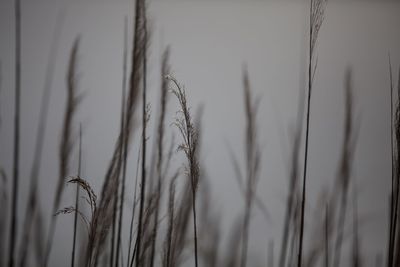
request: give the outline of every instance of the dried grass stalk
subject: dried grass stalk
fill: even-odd
[[[132,250],[131,250],[133,235],[133,230],[134,220],[136,212],[137,202],[137,193],[138,177],[140,164],[140,160],[141,150],[139,146],[138,156],[137,159],[135,180],[135,184],[133,200],[134,200],[133,205],[131,218],[130,227],[129,239],[128,250],[128,266],[132,267],[133,265],[134,255],[131,260],[131,256]],[[135,242],[135,246],[134,251],[136,250],[136,240]]]
[[[122,137],[122,133],[120,133],[104,182],[99,205],[95,212],[92,225],[90,232],[87,253],[86,265],[91,266],[96,264],[97,259],[101,252],[109,229],[112,221],[113,205],[111,200],[117,192],[118,186],[118,170],[117,166],[120,165],[119,156],[122,150],[120,149],[123,143]],[[144,0],[136,0],[136,7],[133,42],[130,79],[128,96],[126,108],[126,124],[124,138],[129,150],[135,108],[141,86],[140,82],[143,75],[143,62],[146,56],[145,47],[147,44],[147,38],[144,27],[145,12],[144,5]]]
[[[78,213],[76,212],[74,216],[74,220],[73,241],[73,245],[71,259],[71,267],[75,267],[75,256],[76,246],[77,226],[77,221]],[[79,178],[81,175],[81,166],[82,146],[82,128],[80,124],[79,133],[79,139],[78,160],[78,169],[77,174]],[[76,187],[75,206],[75,210],[79,212],[79,184],[77,183]],[[85,183],[85,185],[88,190],[91,189],[88,183],[87,182],[87,187]],[[93,192],[93,190],[90,191]],[[93,213],[93,208],[92,211]]]
[[[76,74],[78,51],[80,38],[78,36],[74,42],[70,55],[66,80],[67,84],[67,96],[66,111],[65,109],[61,140],[59,148],[59,177],[57,182],[55,199],[53,205],[52,214],[56,213],[60,205],[61,199],[62,197],[65,180],[68,174],[68,170],[71,157],[71,153],[73,145],[72,136],[73,127],[72,126],[73,118],[75,114],[80,98],[77,94],[76,81],[77,83],[77,72]],[[43,265],[47,266],[51,250],[56,224],[56,217],[52,216],[46,244],[45,256]]]
[[[300,86],[300,91],[299,98],[297,118],[296,125],[296,129],[293,138],[293,142],[291,154],[290,165],[290,173],[288,187],[288,193],[285,211],[284,225],[282,234],[282,238],[279,261],[279,266],[286,266],[287,252],[289,244],[289,239],[291,234],[294,234],[294,230],[296,227],[296,222],[294,214],[295,214],[296,210],[295,208],[297,199],[300,194],[299,189],[299,170],[298,165],[299,161],[301,140],[303,128],[303,119],[304,105],[302,100],[304,96],[304,90]]]
[[[157,130],[157,159],[156,163],[157,179],[157,185],[155,194],[156,196],[156,205],[153,223],[151,251],[150,260],[150,267],[154,267],[155,254],[155,250],[158,231],[158,223],[159,217],[160,203],[162,192],[162,184],[164,173],[162,169],[163,165],[164,151],[165,119],[168,96],[168,82],[164,77],[170,72],[169,61],[169,48],[167,47],[163,54],[162,59],[161,77],[160,104],[160,116],[158,121]]]
[[[243,267],[247,266],[247,255],[251,212],[256,193],[256,186],[259,179],[259,175],[261,154],[257,140],[256,115],[257,114],[258,102],[253,101],[251,93],[247,69],[244,69],[243,74],[244,101],[245,103],[246,129],[245,145],[246,149],[246,183],[245,206],[242,234],[243,235],[242,239],[241,256],[240,266]]]
[[[399,225],[399,216],[398,216],[400,205],[398,204],[400,200],[400,67],[399,69],[398,78],[397,97],[397,101],[394,113],[394,127],[393,132],[394,136],[393,145],[394,160],[393,163],[395,193],[394,194],[394,211],[393,224],[394,224],[392,232],[393,238],[392,244],[393,256],[392,254],[394,267],[396,264],[400,264],[400,231],[395,229],[395,225]]]
[[[21,5],[20,0],[15,0],[14,11],[15,9],[15,79],[15,104],[14,131],[13,164],[13,172],[12,195],[11,220],[9,225],[10,229],[9,242],[9,266],[13,267],[15,263],[15,252],[14,252],[16,243],[17,235],[17,227],[18,223],[17,218],[18,210],[18,203],[19,169],[19,154],[20,150],[19,146],[20,136],[20,102],[21,80]]]
[[[199,180],[199,165],[197,157],[198,142],[198,138],[196,130],[194,126],[187,102],[186,93],[184,89],[178,82],[175,78],[169,75],[165,78],[172,81],[176,88],[172,90],[173,94],[177,97],[181,110],[179,111],[180,117],[176,118],[175,125],[178,129],[181,135],[183,142],[178,146],[178,150],[183,151],[188,161],[188,165],[186,170],[191,183],[192,199],[193,225],[194,235],[194,243],[195,265],[197,267],[198,265],[197,229],[196,214],[196,196],[197,188]]]
[[[7,181],[7,177],[5,171],[0,166],[0,186],[1,184],[0,197],[1,201],[0,202],[0,210],[5,214],[7,214],[8,210],[8,206],[9,198],[7,191],[8,186]],[[4,253],[5,251],[5,247],[6,233],[5,233],[7,221],[6,223],[6,216],[1,216],[0,219],[0,266],[5,266],[6,262],[4,261],[5,259]]]
[[[303,173],[302,198],[301,206],[300,229],[299,246],[297,267],[302,267],[303,242],[304,228],[304,215],[305,211],[306,191],[306,187],[308,152],[309,148],[308,146],[309,134],[310,114],[310,110],[312,86],[317,66],[317,59],[314,64],[315,47],[317,40],[319,31],[322,25],[324,18],[325,7],[327,0],[310,0],[310,16],[309,39],[309,52],[308,75],[308,98],[307,105],[306,122],[305,145]]]
[[[137,1],[137,4],[141,3],[141,5],[136,7],[136,12],[140,12],[141,24],[145,42],[142,43],[142,50],[144,55],[142,63],[143,74],[142,85],[142,149],[142,168],[140,201],[139,214],[139,218],[137,236],[137,248],[136,267],[139,267],[142,263],[141,264],[142,257],[141,259],[142,253],[141,249],[142,243],[142,237],[144,236],[143,225],[144,207],[144,203],[146,199],[145,192],[146,194],[146,140],[147,114],[146,109],[147,101],[146,96],[147,92],[146,83],[147,60],[146,57],[148,32],[147,31],[147,25],[146,10],[145,1]]]
[[[117,249],[116,247],[117,257],[116,266],[119,266],[120,257],[117,255],[122,254],[121,245],[122,240],[121,239],[122,230],[123,212],[123,206],[125,199],[125,189],[126,177],[127,157],[128,153],[127,148],[127,144],[126,141],[123,145],[123,149],[122,153],[123,158],[122,167],[122,177],[121,192],[119,212],[118,228]],[[127,53],[127,17],[125,17],[124,22],[124,47],[123,52],[123,76],[122,81],[123,79],[122,86],[123,90],[122,91],[122,106],[123,110],[125,109],[124,100],[125,99],[126,83]],[[123,117],[122,124],[123,133],[125,133],[126,121],[126,117]]]
[[[174,233],[174,223],[175,201],[176,181],[177,175],[171,179],[171,181],[169,187],[168,213],[168,221],[167,232],[166,237],[164,243],[164,249],[163,266],[168,267],[172,266],[171,263],[172,240]]]
[[[354,128],[353,115],[353,97],[351,79],[351,71],[349,68],[346,73],[345,82],[345,111],[344,132],[344,136],[338,175],[337,180],[337,184],[340,189],[341,198],[338,217],[337,232],[337,237],[335,241],[335,250],[333,266],[337,267],[340,266],[341,255],[341,251],[343,236],[346,212],[347,208],[348,194],[351,175],[351,166],[353,157],[356,138],[356,133]]]

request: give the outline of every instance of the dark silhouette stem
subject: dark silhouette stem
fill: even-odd
[[[77,226],[77,222],[79,207],[79,183],[77,183],[76,188],[75,208],[74,219],[74,226],[73,241],[73,245],[71,263],[71,267],[75,267],[75,258],[76,244]],[[81,175],[81,162],[82,142],[82,131],[81,126],[80,124],[79,133],[79,150],[78,169],[78,176],[80,179]]]
[[[310,107],[312,84],[312,53],[313,55],[312,46],[313,33],[312,26],[312,8],[313,0],[310,0],[310,16],[309,39],[309,53],[308,76],[308,96],[307,105],[306,122],[305,145],[303,172],[302,198],[301,206],[300,225],[299,249],[298,254],[298,261],[297,263],[298,267],[302,267],[302,252],[303,246],[304,224],[305,203],[306,199],[306,183],[307,173],[308,151],[309,134],[310,114]]]
[[[125,190],[126,175],[127,155],[127,142],[123,142],[122,146],[123,160],[122,180],[121,197],[119,211],[118,231],[117,246],[117,256],[116,267],[120,266],[119,265],[119,261],[120,257],[118,257],[120,249],[121,239],[122,226],[123,214],[123,209]],[[126,78],[126,54],[127,32],[127,19],[125,16],[124,25],[124,36],[123,69],[123,86],[122,95],[123,111],[121,114],[125,114],[125,100]],[[122,140],[126,140],[127,129],[126,122],[126,117],[123,115],[122,124],[123,125],[122,130]]]
[[[143,58],[143,74],[142,109],[142,167],[141,188],[140,201],[139,216],[139,220],[137,236],[137,244],[136,267],[140,267],[141,253],[141,242],[143,217],[145,196],[146,176],[146,126],[147,122],[146,113],[146,69],[147,62],[146,58],[147,34],[147,30],[145,10],[144,3],[142,3],[141,6],[136,6],[137,12],[142,12],[143,26],[144,33],[143,52],[144,53]]]
[[[17,236],[17,209],[19,174],[19,150],[20,128],[20,102],[21,60],[21,9],[20,0],[15,0],[15,21],[16,25],[15,32],[15,102],[14,135],[14,148],[13,171],[13,180],[12,203],[10,230],[9,258],[9,267],[14,267],[14,253]]]

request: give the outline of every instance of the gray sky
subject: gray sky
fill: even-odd
[[[149,88],[153,119],[156,117],[159,82],[160,56],[166,45],[171,45],[171,63],[174,76],[185,85],[193,113],[200,104],[204,103],[202,157],[203,166],[211,180],[214,206],[222,214],[223,226],[228,227],[243,208],[243,200],[236,184],[226,145],[230,144],[241,162],[243,162],[244,116],[241,70],[244,63],[248,66],[251,86],[256,95],[262,99],[257,121],[263,156],[261,179],[257,190],[273,217],[268,223],[256,209],[252,218],[250,236],[250,256],[253,267],[265,261],[268,241],[274,238],[277,251],[280,237],[291,144],[291,130],[295,124],[299,87],[305,76],[308,6],[304,1],[150,1],[148,8],[152,35],[149,56]],[[352,175],[358,183],[360,215],[363,219],[361,230],[362,245],[367,266],[373,266],[375,255],[386,250],[387,214],[390,173],[390,122],[388,52],[396,74],[400,63],[400,15],[400,4],[396,1],[329,1],[317,48],[318,64],[311,103],[311,117],[307,211],[306,218],[311,218],[322,187],[331,185],[336,173],[342,140],[344,108],[344,76],[346,67],[352,67],[355,98],[355,111],[361,122]],[[84,176],[99,193],[118,130],[121,92],[123,23],[125,14],[132,20],[132,5],[124,1],[38,1],[22,1],[22,66],[21,177],[20,210],[25,209],[29,175],[46,64],[58,12],[63,6],[65,14],[57,56],[42,165],[41,190],[43,210],[50,210],[58,171],[57,152],[65,100],[65,77],[68,55],[74,39],[79,33],[82,40],[79,53],[79,89],[86,95],[76,116],[84,125]],[[0,96],[0,111],[2,122],[0,133],[0,163],[11,176],[12,156],[14,77],[13,49],[14,27],[12,1],[2,0],[0,4],[0,59],[2,63],[2,80]],[[51,258],[52,266],[68,266],[71,246],[72,216],[65,216],[58,220],[56,239]],[[168,126],[173,120],[178,103],[171,97],[168,119]],[[73,189],[67,187],[63,203],[71,206]],[[135,168],[132,163],[128,171],[130,179],[128,187],[132,189]],[[306,237],[314,236],[311,221],[306,219]],[[137,146],[136,141],[131,151],[131,162],[136,162]],[[130,194],[126,199],[129,208],[133,200]],[[76,167],[75,160],[71,168],[72,176]],[[180,157],[175,155],[178,166]]]

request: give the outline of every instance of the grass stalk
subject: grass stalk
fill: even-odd
[[[168,80],[172,81],[176,88],[172,90],[173,94],[177,97],[181,110],[180,111],[181,117],[176,119],[175,125],[178,129],[180,133],[183,140],[182,144],[177,149],[183,151],[187,159],[188,163],[188,173],[190,180],[192,207],[193,222],[194,240],[194,246],[195,266],[198,267],[198,249],[197,226],[196,201],[196,195],[199,179],[199,165],[197,157],[198,141],[198,137],[197,132],[193,123],[189,108],[187,104],[187,100],[185,91],[175,78],[170,75],[165,76]]]
[[[75,256],[76,246],[77,226],[77,222],[79,207],[79,184],[77,183],[76,187],[75,206],[74,220],[73,239],[73,244],[71,260],[71,267],[75,267]],[[81,175],[81,170],[82,150],[82,127],[80,124],[79,133],[79,146],[78,165],[78,174],[77,174],[80,179]]]
[[[395,146],[395,141],[397,142],[397,138],[395,139],[394,135],[393,135],[395,131],[394,126],[393,116],[394,112],[393,107],[393,84],[392,69],[391,60],[389,54],[389,63],[390,85],[390,107],[391,117],[390,115],[391,123],[391,180],[390,209],[389,246],[388,265],[392,267],[394,263],[395,242],[397,230],[398,216],[399,186],[400,188],[398,175],[396,172],[396,167]]]
[[[59,149],[59,177],[57,182],[56,193],[53,206],[51,219],[46,244],[45,256],[43,266],[47,267],[55,231],[57,216],[54,216],[59,208],[62,196],[65,180],[68,174],[68,169],[72,147],[73,143],[71,139],[72,129],[72,123],[75,111],[80,99],[76,94],[76,68],[80,38],[78,36],[75,40],[70,54],[68,70],[66,79],[67,85],[67,100],[62,132],[62,136]]]
[[[349,68],[346,73],[345,84],[345,92],[346,96],[345,101],[345,110],[344,133],[344,138],[343,140],[341,160],[339,168],[339,176],[338,178],[339,186],[341,189],[341,195],[338,218],[337,231],[337,237],[335,241],[335,250],[333,266],[336,267],[340,266],[341,255],[341,251],[343,236],[345,220],[346,216],[349,186],[351,175],[350,171],[355,139],[352,115],[353,109],[353,97],[351,81],[351,73]]]
[[[329,267],[329,208],[328,203],[326,203],[325,208],[325,226],[324,231],[325,229],[325,238],[324,236],[325,242],[325,267]]]
[[[0,183],[1,187],[0,194],[0,209],[5,213],[9,212],[8,211],[9,197],[7,188],[8,188],[8,181],[5,171],[0,166]],[[7,220],[6,216],[2,216],[1,218],[0,216],[0,266],[6,266],[5,248],[6,244],[6,230]]]
[[[102,190],[100,203],[94,214],[92,226],[90,230],[89,241],[87,247],[86,265],[91,266],[96,264],[97,259],[103,248],[112,220],[113,209],[112,200],[113,196],[118,192],[118,174],[117,169],[119,155],[123,141],[122,140],[122,133],[120,133],[114,151],[105,179]],[[143,11],[144,0],[137,0],[134,22],[134,29],[132,50],[131,57],[131,68],[129,82],[129,90],[126,108],[126,131],[124,139],[128,146],[128,151],[130,144],[135,110],[141,85],[143,65],[144,58],[146,57],[144,49],[147,42],[147,37],[144,33],[143,24]]]
[[[15,112],[14,117],[14,144],[13,151],[14,149],[13,160],[13,175],[12,198],[11,219],[10,223],[9,256],[9,261],[8,263],[9,267],[13,267],[15,263],[15,254],[14,252],[16,243],[17,235],[17,225],[18,223],[17,218],[18,210],[17,212],[18,204],[17,202],[18,198],[19,174],[19,165],[20,125],[20,102],[21,80],[21,5],[20,0],[15,0],[14,4],[15,14]]]
[[[174,221],[175,191],[175,181],[177,176],[175,176],[171,181],[169,187],[169,191],[168,212],[168,227],[166,241],[166,254],[165,259],[164,266],[169,267],[171,266],[171,259],[172,243],[172,239],[174,231]]]
[[[399,69],[398,78],[397,97],[397,101],[396,108],[394,112],[395,113],[394,124],[394,133],[395,137],[393,141],[394,143],[394,173],[395,179],[394,177],[395,190],[396,190],[394,198],[395,208],[394,206],[393,231],[392,233],[393,237],[392,245],[393,255],[393,261],[392,259],[393,266],[398,266],[400,263],[400,235],[398,229],[396,232],[395,227],[398,223],[398,211],[399,207],[398,204],[400,200],[400,141],[399,143],[400,137],[400,67]]]
[[[143,233],[143,219],[144,207],[146,188],[146,138],[147,116],[146,108],[147,102],[146,93],[146,73],[147,69],[146,50],[147,43],[146,41],[141,44],[143,45],[142,50],[144,55],[142,63],[143,74],[142,85],[142,162],[142,166],[140,202],[139,213],[139,218],[137,236],[137,246],[136,267],[139,267],[141,263],[141,245]],[[147,30],[145,8],[145,2],[137,1],[137,4],[142,4],[136,7],[137,12],[141,12],[142,28],[144,36],[144,40],[147,40]]]
[[[357,192],[355,186],[353,189],[353,230],[352,259],[352,266],[354,267],[358,267],[362,265],[361,262],[360,251],[359,228],[358,223],[359,225],[358,218],[358,213]]]
[[[304,227],[305,202],[306,200],[306,184],[308,164],[309,139],[310,117],[311,95],[313,81],[316,68],[317,64],[314,65],[314,50],[316,43],[319,31],[323,21],[324,17],[324,6],[327,0],[310,0],[310,11],[309,44],[309,51],[308,74],[308,93],[306,117],[306,124],[304,158],[303,173],[302,196],[301,206],[300,225],[300,231],[299,244],[298,259],[297,263],[298,267],[302,266],[303,245]]]
[[[114,266],[114,262],[115,262],[115,266],[119,266],[119,260],[120,238],[121,233],[123,204],[124,194],[125,188],[126,166],[126,151],[125,151],[127,143],[125,141],[124,134],[126,134],[125,123],[126,125],[125,108],[125,100],[126,78],[126,69],[127,61],[126,63],[127,53],[127,17],[124,17],[124,28],[123,51],[123,65],[122,72],[123,70],[122,85],[121,114],[121,125],[122,141],[120,155],[120,161],[122,160],[123,175],[122,179],[121,198],[121,202],[118,202],[118,189],[113,198],[113,217],[111,237],[111,248],[110,267]],[[117,225],[117,213],[119,214],[118,223],[118,228]],[[114,259],[114,253],[116,253],[116,262]],[[119,175],[117,183],[119,189]],[[119,213],[118,211],[118,203],[120,203]],[[115,242],[117,242],[117,246],[114,250]]]
[[[247,257],[249,233],[251,211],[256,193],[256,184],[258,179],[258,175],[260,158],[260,152],[257,147],[256,130],[255,120],[256,118],[258,103],[253,103],[247,69],[244,69],[243,74],[243,79],[244,99],[245,105],[246,127],[246,167],[247,175],[245,201],[245,208],[243,222],[241,255],[240,266],[245,267],[247,264]]]
[[[157,158],[156,165],[157,175],[158,181],[157,179],[156,204],[154,218],[153,222],[152,239],[151,250],[150,263],[150,267],[154,267],[155,254],[155,250],[157,235],[158,224],[162,185],[163,173],[162,169],[163,165],[163,160],[164,152],[163,147],[164,136],[165,120],[167,101],[168,84],[166,79],[164,78],[169,72],[169,67],[168,63],[169,59],[169,49],[167,48],[164,52],[162,58],[161,80],[160,105],[161,109],[157,129]]]
[[[296,131],[294,135],[293,146],[292,145],[290,168],[291,166],[290,172],[288,192],[285,214],[283,231],[282,234],[282,242],[281,246],[279,262],[279,266],[286,266],[287,253],[289,242],[290,233],[293,229],[290,227],[291,223],[295,228],[296,224],[294,217],[295,208],[296,204],[296,197],[298,194],[298,183],[299,177],[298,170],[298,166],[300,151],[301,140],[303,127],[303,120],[304,106],[303,102],[304,94],[304,89],[300,86],[300,93],[299,98]]]
[[[111,242],[109,264],[110,267],[113,267],[114,265],[115,244],[116,226],[117,211],[118,201],[118,189],[116,193],[113,197],[113,217],[111,229],[111,238],[110,242]],[[119,181],[119,176],[118,179]]]
[[[140,161],[141,149],[139,146],[139,151],[137,161],[136,167],[137,166],[135,178],[135,184],[133,200],[132,217],[131,215],[130,230],[129,238],[128,251],[128,263],[127,267],[132,267],[133,265],[133,261],[134,257],[133,256],[131,261],[130,259],[131,259],[130,255],[132,250],[131,250],[133,235],[133,230],[134,220],[136,212],[137,203],[136,198],[137,200],[137,189],[138,181],[139,167]],[[135,242],[135,246],[134,250],[136,250],[136,240]]]
[[[119,211],[118,229],[117,242],[117,257],[116,266],[119,267],[119,257],[118,257],[121,245],[122,222],[123,218],[123,207],[125,195],[126,172],[127,162],[127,144],[128,143],[124,142],[122,148],[123,159],[122,160],[123,167],[122,172],[122,176],[121,195]],[[126,78],[126,70],[127,64],[126,60],[127,56],[127,17],[125,17],[124,24],[124,32],[123,67],[123,83],[122,98],[123,98],[122,102],[125,103]],[[126,135],[126,119],[123,115],[122,122],[122,132]],[[125,107],[123,104],[123,110]],[[127,138],[123,138],[124,141]],[[122,250],[121,253],[122,256]]]
[[[121,167],[123,168],[123,173],[125,167],[125,177],[126,175],[126,151],[125,153],[126,145],[126,141],[125,137],[126,131],[126,126],[125,98],[125,88],[124,85],[122,89],[121,106],[121,120],[120,124],[121,142],[119,146],[119,156],[117,165],[116,182],[117,190],[113,197],[113,221],[112,226],[111,249],[110,266],[118,266],[119,260],[119,247],[120,249],[119,240],[120,228],[121,210],[123,207],[123,196],[121,196],[121,202],[119,202],[118,196],[119,190]],[[117,223],[117,212],[119,216],[118,226]],[[118,203],[120,203],[120,209],[118,213]],[[114,250],[115,242],[117,246]],[[115,255],[115,260],[113,259]]]

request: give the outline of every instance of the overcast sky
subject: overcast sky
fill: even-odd
[[[236,184],[227,148],[228,143],[243,163],[244,113],[241,73],[243,64],[247,64],[252,90],[261,100],[257,121],[263,157],[261,177],[257,191],[273,217],[269,222],[256,209],[251,223],[249,257],[253,267],[265,262],[268,241],[273,239],[279,248],[289,166],[292,133],[296,117],[299,88],[305,85],[307,49],[308,1],[149,1],[148,10],[151,29],[151,41],[149,55],[149,84],[152,118],[156,118],[159,83],[160,57],[167,44],[171,46],[171,65],[174,76],[185,86],[193,113],[200,104],[205,104],[202,122],[202,166],[211,181],[214,207],[221,214],[223,226],[228,227],[243,209],[243,199]],[[337,173],[342,138],[344,109],[344,77],[347,66],[352,69],[355,101],[355,115],[361,120],[352,174],[358,185],[362,246],[367,265],[372,267],[376,253],[383,253],[386,247],[390,169],[390,114],[388,56],[390,52],[395,74],[400,64],[400,5],[398,1],[332,1],[328,4],[317,47],[318,63],[311,103],[311,121],[309,151],[308,197],[305,216],[310,219],[317,204],[317,197],[323,187],[330,186]],[[118,130],[121,93],[123,33],[124,15],[132,21],[132,5],[125,1],[58,1],[36,0],[22,2],[21,185],[19,204],[20,210],[25,209],[41,96],[49,52],[59,14],[64,12],[56,61],[40,180],[43,211],[50,210],[58,173],[57,150],[60,136],[65,99],[65,75],[70,49],[76,36],[81,35],[79,55],[79,89],[85,96],[76,117],[76,123],[83,122],[84,176],[99,193]],[[0,0],[0,50],[1,72],[0,111],[1,120],[0,137],[0,163],[11,177],[13,128],[14,68],[14,22],[12,1]],[[66,216],[58,220],[56,239],[51,258],[51,266],[68,266],[71,246],[72,216]],[[169,131],[177,109],[177,102],[171,97],[167,121]],[[67,188],[63,204],[72,205],[73,188]],[[130,176],[128,188],[132,189],[135,167],[132,163],[128,170]],[[311,221],[307,219],[305,228],[307,239],[313,234]],[[131,150],[131,162],[136,162],[137,141]],[[76,159],[71,168],[71,175],[75,175]],[[127,195],[128,208],[132,202],[132,195]],[[180,156],[175,156],[178,167]],[[45,213],[46,224],[50,214]]]

